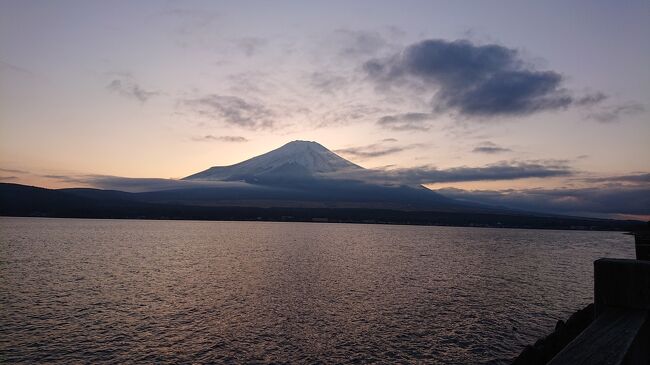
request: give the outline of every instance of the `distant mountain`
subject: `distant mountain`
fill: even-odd
[[[403,210],[380,208],[345,208],[303,207],[220,206],[193,205],[187,194],[194,197],[198,202],[214,193],[199,190],[140,193],[131,193],[93,189],[66,189],[54,190],[16,184],[0,183],[0,216],[83,218],[211,220],[245,221],[330,222],[462,226],[564,229],[615,230],[629,230],[645,224],[643,222],[525,214],[470,211],[456,211]],[[182,195],[186,203],[161,202],[177,199],[176,194]]]
[[[230,166],[220,166],[212,167],[204,171],[188,176],[183,180],[208,181],[240,181],[255,182],[264,180],[268,177],[289,176],[293,178],[299,178],[316,177],[321,174],[346,172],[347,171],[362,170],[363,168],[335,154],[317,142],[297,140],[286,144],[281,147],[264,154]]]
[[[148,205],[132,198],[130,193],[92,189],[78,189],[78,194],[65,189],[57,190],[7,183],[0,183],[0,215],[58,217],[101,217],[122,216],[124,212],[136,208]]]
[[[421,186],[390,186],[356,179],[357,174],[365,169],[337,155],[318,143],[307,141],[293,141],[275,150],[231,166],[216,166],[184,178],[185,181],[204,182],[243,182],[248,185],[233,187],[226,186],[198,188],[191,191],[186,189],[148,194],[149,198],[158,201],[174,196],[173,202],[180,203],[192,200],[193,204],[208,205],[222,205],[224,201],[229,204],[247,206],[272,206],[348,208],[379,208],[409,210],[433,210],[448,211],[489,210],[493,208],[475,204],[463,203],[450,199]]]

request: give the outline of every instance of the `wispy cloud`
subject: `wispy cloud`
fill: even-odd
[[[35,73],[25,68],[17,66],[7,62],[0,60],[0,71],[3,70],[8,70],[13,72],[31,77],[36,77]]]
[[[65,182],[70,182],[74,183],[79,181],[75,179],[76,178],[67,175],[47,174],[40,174],[42,175],[38,175],[38,176],[50,179],[53,179]]]
[[[237,96],[211,94],[198,98],[183,100],[182,103],[192,109],[198,114],[209,119],[251,130],[265,129],[269,129],[274,127],[276,123],[275,117],[276,113],[268,107],[257,101],[247,100]]]
[[[486,117],[526,115],[542,111],[563,109],[573,105],[593,104],[602,101],[606,97],[600,93],[577,98],[564,87],[563,76],[556,71],[540,71],[525,62],[517,50],[494,44],[478,45],[466,40],[449,41],[438,39],[429,39],[408,46],[401,52],[386,58],[371,59],[364,64],[364,70],[371,79],[385,87],[410,87],[418,89],[434,90],[435,94],[431,102],[434,113],[453,112],[463,116]]]
[[[604,107],[597,111],[591,113],[586,117],[589,119],[595,120],[602,123],[614,122],[618,121],[622,118],[627,116],[631,116],[638,115],[646,111],[646,109],[643,104],[635,103],[629,103],[627,104],[608,106]]]
[[[15,169],[0,168],[0,172],[10,173],[17,174],[29,174],[29,172],[27,171]]]
[[[382,143],[378,143],[362,146],[339,149],[334,151],[336,153],[355,158],[365,159],[384,156],[393,154],[418,147],[420,144],[412,144],[403,146],[387,145],[385,143],[397,142],[393,139],[385,139]]]
[[[431,127],[428,122],[432,121],[436,117],[429,113],[404,113],[402,114],[386,115],[377,120],[376,124],[383,128],[389,129],[397,131],[417,130],[422,131],[427,130]]]
[[[618,175],[602,177],[595,177],[583,179],[586,181],[592,182],[611,183],[618,183],[622,182],[625,183],[646,184],[650,184],[650,173],[637,173],[633,174],[623,175]]]
[[[237,143],[248,142],[248,139],[244,137],[240,136],[222,136],[204,135],[206,136],[194,137],[193,136],[192,140],[201,142],[205,141],[228,142],[235,142]]]
[[[266,39],[257,37],[242,37],[244,38],[239,38],[234,41],[235,45],[240,49],[241,49],[245,56],[250,57],[254,55],[263,47],[269,42]]]
[[[506,152],[511,152],[512,150],[508,148],[501,147],[493,143],[494,142],[487,141],[475,147],[475,148],[471,151],[476,153],[491,154],[496,154]]]
[[[333,94],[349,84],[349,80],[342,76],[327,72],[321,71],[310,73],[309,78],[310,85],[314,88],[318,90],[329,94]]]
[[[387,46],[389,42],[380,32],[376,31],[341,29],[339,29],[334,32],[334,39],[340,46],[339,55],[342,56],[352,57],[373,55]]]
[[[174,8],[161,11],[156,15],[163,18],[173,26],[173,37],[178,45],[183,48],[187,48],[191,46],[208,47],[213,45],[218,36],[218,32],[216,32],[218,25],[217,21],[220,17],[219,13],[206,9]]]
[[[359,103],[347,103],[338,106],[335,108],[331,108],[320,115],[317,127],[326,127],[334,125],[342,125],[375,119],[376,116],[386,112],[386,110],[382,107],[369,104]]]
[[[142,103],[146,102],[152,97],[160,94],[159,92],[147,90],[140,86],[130,74],[124,73],[111,74],[115,76],[115,77],[105,88],[110,91],[118,94],[124,97],[134,99]]]
[[[583,106],[588,106],[598,104],[605,100],[609,98],[609,96],[601,92],[597,92],[592,94],[588,94],[575,100],[575,104]]]

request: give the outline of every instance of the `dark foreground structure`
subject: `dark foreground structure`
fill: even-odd
[[[604,258],[594,261],[594,304],[572,315],[565,325],[561,320],[552,334],[525,349],[512,364],[547,364],[551,365],[590,364],[596,365],[601,364],[613,365],[650,364],[650,226],[635,233],[636,260]]]

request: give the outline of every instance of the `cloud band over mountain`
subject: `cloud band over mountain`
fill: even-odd
[[[562,163],[524,162],[508,162],[505,161],[480,167],[459,167],[444,169],[426,166],[410,168],[388,169],[384,170],[376,169],[367,169],[345,173],[346,178],[391,184],[412,185],[453,182],[488,181],[513,180],[528,178],[545,178],[567,176],[575,174],[571,168]]]
[[[524,210],[566,214],[601,216],[605,217],[640,216],[650,216],[650,187],[646,186],[623,187],[619,186],[606,187],[602,187],[543,189],[500,190],[481,190],[441,189],[436,191],[448,197],[498,206],[504,206]]]

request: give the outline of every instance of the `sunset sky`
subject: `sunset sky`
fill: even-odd
[[[511,1],[470,2],[448,1],[229,1],[110,1],[1,1],[0,6],[0,181],[54,187],[85,185],[103,187],[100,176],[139,178],[181,178],[212,166],[232,164],[268,151],[293,140],[313,140],[365,168],[418,172],[419,182],[457,197],[475,196],[492,203],[519,201],[520,207],[544,201],[560,212],[625,217],[650,218],[650,1],[555,1],[533,2]]]

